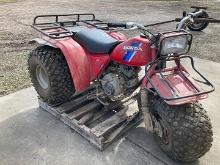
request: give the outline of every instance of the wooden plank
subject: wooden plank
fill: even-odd
[[[75,109],[81,105],[81,104],[86,102],[87,100],[86,101],[86,96],[82,96],[82,97],[77,98],[74,100],[69,101],[71,102],[67,102],[63,104],[58,107],[57,106],[57,111],[59,111],[61,113],[67,112]]]
[[[57,112],[55,108],[50,106],[46,103],[44,102],[40,99],[38,99],[39,105],[39,106],[45,110],[53,115],[59,119],[61,115],[59,114],[61,113]]]
[[[79,93],[76,94],[72,96],[71,101],[69,101],[65,103],[64,103],[57,107],[57,111],[59,111],[61,113],[67,112],[75,109],[80,106],[80,105],[89,101],[90,100],[92,99],[87,99],[87,98],[90,93],[94,93],[95,92],[95,88],[93,87],[92,87],[87,90],[83,92]]]
[[[83,116],[79,121],[79,123],[80,125],[85,124],[92,118],[93,118],[93,117],[95,113],[96,112],[89,112]]]
[[[89,128],[84,125],[81,125],[77,123],[79,122],[75,119],[70,120],[67,116],[66,114],[62,114],[60,119],[67,125],[73,129],[95,146],[99,149],[101,150],[105,149],[103,147],[104,142],[103,144],[104,138],[102,137],[98,137],[94,134],[93,134]]]
[[[134,119],[138,114],[139,113],[135,113],[131,116],[128,117],[130,118],[126,118],[128,119],[124,121],[117,129],[113,130],[109,136],[108,135],[108,139],[103,143],[109,143],[114,140],[118,135],[119,137],[119,135],[126,127],[127,126],[131,123],[131,121],[135,120]]]
[[[110,130],[116,126],[120,123],[128,118],[126,114],[126,113],[128,109],[127,105],[126,107],[121,110],[113,115],[113,116],[107,119],[101,123],[94,127],[93,127],[91,131],[97,136],[99,137],[104,135],[105,134]]]
[[[91,111],[96,109],[101,108],[102,105],[97,101],[94,101],[74,111],[67,115],[69,119],[73,119],[78,117],[82,117],[83,115]]]
[[[89,121],[88,120],[87,126],[88,124],[91,129],[95,123],[96,122],[100,120],[100,118],[102,118],[105,114],[106,116],[107,111],[105,111],[103,109],[99,110],[98,109],[98,113],[97,111],[93,118]]]
[[[110,137],[114,135],[111,135],[115,133],[112,132],[112,133],[104,142],[103,148],[105,148],[111,144],[115,141],[119,140],[121,136],[122,136],[131,129],[138,126],[142,121],[143,123],[143,117],[138,114],[137,114],[131,122],[123,129],[122,130],[118,135],[117,133],[117,136],[112,139],[109,138],[112,138]]]

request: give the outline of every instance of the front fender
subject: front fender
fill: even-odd
[[[71,74],[74,85],[76,91],[79,92],[83,91],[89,87],[90,85],[91,76],[89,60],[87,55],[83,48],[76,42],[71,38],[67,38],[61,39],[56,40],[48,38],[44,37],[46,38],[40,39],[34,39],[33,42],[36,42],[43,45],[47,45],[55,48],[59,48],[62,52],[65,57],[66,60]]]
[[[149,91],[151,91],[155,94],[153,95],[157,95],[160,97],[169,105],[179,105],[191,103],[207,98],[208,96],[209,95],[205,94],[194,96],[189,97],[186,95],[191,95],[195,92],[194,91],[191,87],[190,89],[190,83],[189,85],[188,81],[179,81],[175,80],[175,77],[169,81],[171,83],[172,87],[175,91],[178,91],[178,96],[176,96],[180,98],[176,98],[172,95],[173,91],[171,89],[162,79],[157,77],[158,76],[155,76],[151,77],[151,82],[153,83],[154,87],[151,84],[147,79],[146,76],[142,82],[142,88],[144,88],[148,90]],[[200,87],[196,85],[197,89],[200,89]],[[168,98],[172,98],[173,96],[173,99],[165,99]],[[181,97],[184,96],[186,97]]]

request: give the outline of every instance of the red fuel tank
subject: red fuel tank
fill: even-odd
[[[150,41],[147,39],[139,36],[127,40],[116,46],[115,48],[110,55],[110,58],[114,61],[119,63],[128,65],[133,66],[143,66],[150,62],[152,58],[151,52]]]

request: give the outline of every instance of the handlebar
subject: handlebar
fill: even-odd
[[[124,23],[107,23],[108,28],[109,27],[118,28],[124,28],[124,30],[131,30],[144,29],[144,26],[140,25],[142,24],[139,24],[132,22],[128,22]]]
[[[116,27],[114,28],[119,27],[126,28],[126,23],[107,23],[107,26],[110,27]]]
[[[129,30],[142,30],[142,31],[149,39],[154,40],[154,36],[148,31],[146,29],[143,25],[137,23],[131,22],[128,22],[124,23],[107,23],[107,26],[110,27],[120,28],[120,27],[125,29],[120,29],[124,31]],[[119,30],[118,28],[117,31]]]

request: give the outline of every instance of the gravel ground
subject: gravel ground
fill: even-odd
[[[32,23],[33,17],[40,14],[53,14],[76,13],[94,12],[99,19],[114,21],[133,21],[145,24],[153,23],[172,19],[180,16],[182,11],[188,9],[192,5],[208,6],[210,15],[215,18],[219,18],[220,12],[220,1],[209,0],[205,1],[171,1],[167,2],[161,1],[135,0],[137,1],[129,0],[64,0],[60,1],[48,0],[40,0],[36,1],[32,0],[20,0],[13,2],[16,0],[0,0],[0,23],[1,21],[0,31],[0,96],[2,96],[17,90],[31,85],[27,72],[27,67],[26,63],[28,54],[35,46],[27,44],[29,40],[37,36],[37,33],[28,26]],[[219,57],[220,48],[219,44],[220,38],[220,24],[212,24],[202,32],[198,33],[194,33],[194,40],[191,53],[194,56],[215,61],[220,62],[220,55]],[[161,31],[172,30],[175,28],[175,24],[170,24],[152,28],[153,31]]]

